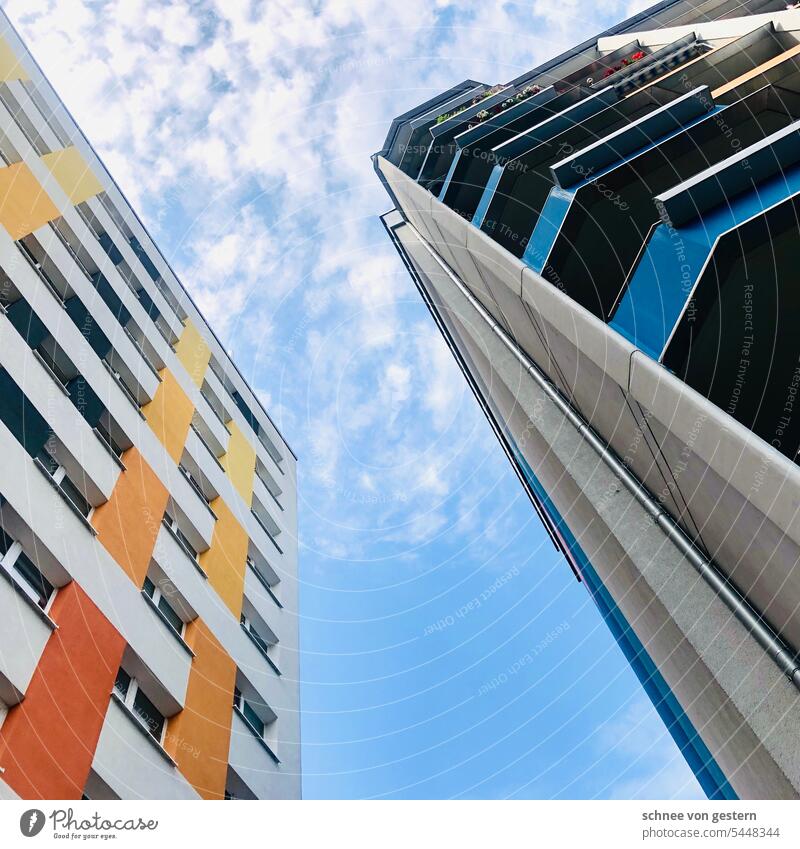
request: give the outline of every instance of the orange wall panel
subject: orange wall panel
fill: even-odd
[[[187,626],[185,638],[195,653],[188,684],[184,709],[170,720],[164,745],[177,764],[181,772],[204,799],[223,799],[226,783],[231,729],[233,696],[236,674],[236,665],[202,620],[198,619]]]
[[[23,701],[11,709],[0,731],[0,764],[5,770],[3,778],[21,798],[64,799],[79,799],[84,789],[106,713],[113,685],[125,646],[125,641],[79,586],[74,581],[58,591],[49,615],[59,626],[49,639]]]
[[[168,499],[168,491],[136,448],[132,447],[122,457],[127,470],[120,475],[109,501],[97,508],[92,515],[91,522],[98,532],[98,539],[139,588],[143,585]]]
[[[211,547],[200,555],[200,564],[208,576],[209,582],[233,614],[238,620],[241,613],[245,573],[249,539],[246,532],[221,497],[212,501],[211,506],[217,517],[213,533]]]
[[[180,462],[194,411],[191,399],[187,396],[172,373],[167,369],[163,369],[160,373],[162,381],[157,390],[153,401],[143,406],[142,411],[149,425],[175,462]]]

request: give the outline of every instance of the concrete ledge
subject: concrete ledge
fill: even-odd
[[[621,336],[610,329],[607,325],[560,290],[530,269],[525,267],[522,277],[522,297],[533,309],[576,346],[578,350],[607,373],[615,382],[624,388],[628,388],[631,357],[636,348]]]
[[[685,384],[643,353],[636,351],[631,360],[630,394],[664,424],[673,434],[691,447],[693,452],[744,495],[784,532],[800,544],[800,468],[722,410]]]

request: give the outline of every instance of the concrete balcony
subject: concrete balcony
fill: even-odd
[[[46,225],[33,233],[46,253],[49,261],[65,278],[68,284],[92,315],[93,320],[112,345],[114,353],[109,358],[141,405],[153,399],[159,384],[159,379],[154,367],[144,355],[140,347],[131,338],[98,293],[92,281],[86,275],[51,227]],[[123,281],[115,281],[116,276],[105,268],[104,275],[106,281],[129,314],[138,313],[134,318],[137,324],[150,330],[151,321],[145,315],[135,296]],[[151,334],[157,341],[162,341],[157,332]]]
[[[121,233],[117,225],[98,198],[91,198],[87,203],[92,213],[102,227],[105,232],[113,237],[113,243],[127,266],[133,273],[140,286],[146,289],[148,294],[160,312],[173,337],[177,339],[181,334],[183,327],[179,319],[164,298],[128,241],[127,236]],[[102,259],[106,254],[97,242],[97,247],[101,252],[97,255]],[[127,285],[120,278],[120,283]],[[96,241],[92,235],[92,240]]]
[[[0,346],[3,352],[3,366],[33,405],[42,414],[55,435],[58,443],[58,459],[65,467],[70,478],[81,490],[89,502],[96,506],[109,499],[120,471],[88,423],[81,415],[64,388],[34,353],[4,314],[0,314]]]
[[[204,599],[208,594],[208,580],[200,565],[181,544],[177,538],[162,524],[157,537],[153,555],[153,559],[187,602],[196,615]]]
[[[722,237],[800,192],[800,121],[793,121],[785,127],[660,194],[655,199],[663,210],[666,221],[655,227],[609,324],[643,351],[660,360],[701,274]],[[685,249],[676,252],[677,239]]]
[[[19,585],[4,567],[0,565],[0,700],[10,707],[22,700],[47,642],[56,626]]]
[[[95,753],[92,769],[107,786],[120,798],[147,799],[198,799],[198,795],[181,774],[170,757],[128,709],[112,696]]]
[[[267,571],[263,566],[257,567],[264,580],[256,573],[255,569],[248,566],[245,576],[245,595],[256,609],[258,613],[275,633],[279,640],[284,640],[284,623],[285,615],[283,614],[280,581],[276,584],[270,584],[268,590],[265,584],[273,577],[278,578],[272,570]]]
[[[286,511],[282,510],[271,493],[257,474],[254,477],[253,494],[274,523],[279,532],[277,536],[283,549],[288,527]]]
[[[0,423],[0,444],[3,448],[3,462],[0,466],[0,491],[7,503],[3,508],[12,510],[19,524],[35,530],[35,536],[26,541],[26,545],[36,545],[40,566],[48,565],[47,577],[59,587],[71,578],[76,580],[125,639],[134,653],[144,659],[163,688],[162,700],[159,706],[167,716],[175,712],[184,704],[192,658],[182,649],[148,605],[133,582],[95,537],[92,528],[73,510],[68,508],[65,496],[55,489],[4,425]],[[59,574],[54,575],[49,561],[57,561]]]
[[[282,772],[280,764],[276,764],[266,745],[249,726],[238,712],[234,710],[232,723],[229,762],[231,767],[257,798],[291,798],[286,777]]]

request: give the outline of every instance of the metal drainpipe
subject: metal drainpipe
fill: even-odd
[[[628,490],[643,507],[674,544],[795,686],[800,691],[800,666],[794,654],[763,618],[710,560],[703,555],[674,520],[619,459],[613,449],[587,424],[534,362],[530,360],[431,247],[408,220],[407,225],[414,231],[422,244],[441,269],[538,385],[620,479]]]

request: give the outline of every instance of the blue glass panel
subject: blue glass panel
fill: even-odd
[[[490,176],[482,196],[472,220],[472,223],[479,228],[482,226],[485,216],[493,197],[494,193],[501,178],[504,170],[502,165],[495,165]]]
[[[453,175],[460,159],[463,150],[459,147],[452,161],[439,194],[438,199],[443,202],[451,181]]]
[[[548,257],[569,209],[571,203],[575,193],[557,187],[552,189],[538,219],[522,259],[533,270],[540,273],[545,266]]]
[[[716,241],[720,236],[774,205],[800,191],[800,166],[795,166],[696,218],[679,229],[663,223],[656,228],[610,323],[620,333],[655,359],[660,358],[667,341],[685,306],[697,281],[711,254]]]

